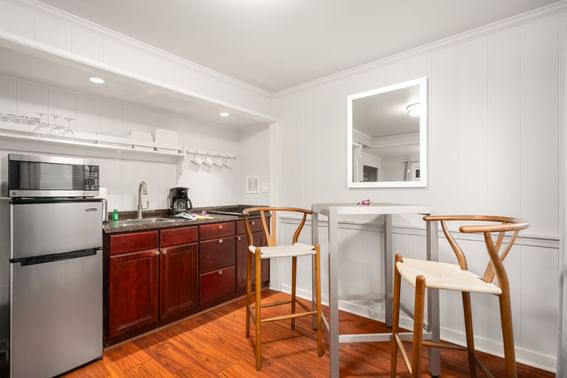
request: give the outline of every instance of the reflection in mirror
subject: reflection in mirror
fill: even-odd
[[[348,153],[348,187],[413,187],[426,185],[426,151],[427,97],[426,78],[415,80],[349,96]]]

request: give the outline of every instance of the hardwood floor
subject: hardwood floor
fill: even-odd
[[[256,374],[253,336],[247,340],[244,335],[245,325],[244,298],[223,306],[106,350],[103,359],[69,373],[67,377],[214,377],[283,376],[319,377],[328,376],[328,349],[323,357],[318,358],[315,333],[311,330],[309,318],[303,318],[296,321],[296,331],[289,329],[289,321],[264,324],[263,333],[263,370]],[[390,343],[365,343],[341,345],[341,376],[389,376],[390,366]],[[441,350],[442,377],[465,377],[469,375],[466,353],[455,351]],[[383,324],[346,313],[341,313],[341,332],[381,332],[387,329]],[[499,358],[479,353],[479,357],[492,371],[496,377],[504,376],[504,361]],[[519,377],[554,377],[551,373],[518,364]],[[264,294],[271,300],[283,300],[289,298],[286,294],[269,292]],[[284,307],[264,309],[268,315],[280,313],[289,309]],[[398,370],[402,376],[409,376],[400,356]],[[427,367],[427,353],[424,353],[423,366]]]

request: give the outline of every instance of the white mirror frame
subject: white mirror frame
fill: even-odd
[[[347,96],[348,117],[347,124],[347,188],[397,188],[420,187],[427,187],[428,172],[427,155],[428,113],[428,95],[427,77],[421,78],[355,94]],[[353,128],[352,105],[354,100],[413,86],[419,85],[419,93],[420,103],[423,104],[419,125],[420,145],[420,181],[413,181],[353,182],[353,167],[352,144]]]

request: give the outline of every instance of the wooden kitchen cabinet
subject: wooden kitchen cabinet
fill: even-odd
[[[244,293],[246,285],[246,271],[247,243],[242,220],[188,226],[105,234],[105,296],[104,300],[105,316],[105,346],[113,344],[234,298]],[[252,228],[255,241],[260,245],[266,244],[260,219],[255,219]],[[264,260],[262,267],[263,287],[269,280],[269,260]]]
[[[237,291],[241,292],[245,292],[246,288],[247,270],[247,257],[250,252],[248,250],[248,241],[246,235],[238,235],[236,242],[237,274],[236,281]],[[262,282],[263,286],[267,286],[269,279],[269,259],[264,259],[262,262]],[[264,232],[260,231],[261,232],[253,232],[253,240],[255,245],[260,246],[266,246],[267,244],[266,238]],[[252,268],[252,282],[253,288],[255,283],[255,267],[253,261]]]
[[[109,337],[119,336],[158,321],[158,249],[139,251],[109,257],[109,281],[108,290],[109,316],[108,333]]]
[[[182,245],[162,248],[160,252],[160,272],[159,276],[160,308],[160,320],[178,318],[189,313],[198,306],[198,246],[195,242],[194,244]]]

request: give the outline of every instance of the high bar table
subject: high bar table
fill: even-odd
[[[391,333],[339,334],[339,300],[348,298],[344,297],[339,298],[338,291],[339,272],[338,227],[341,216],[357,216],[382,215],[384,219],[384,236],[385,292],[382,299],[385,303],[385,324],[390,328],[392,321],[393,297],[393,269],[392,230],[392,215],[415,214],[429,215],[431,211],[429,206],[405,204],[383,203],[375,203],[368,205],[358,205],[350,203],[318,203],[312,205],[312,244],[319,243],[319,214],[327,215],[328,219],[329,273],[329,304],[330,314],[328,322],[323,315],[323,322],[329,333],[329,343],[330,377],[339,378],[340,357],[339,350],[341,343],[369,342],[385,342],[391,340]],[[427,303],[427,326],[423,338],[438,342],[440,338],[439,305],[439,290],[428,288]],[[426,222],[426,254],[427,260],[438,261],[438,231],[436,222]],[[440,376],[440,357],[438,348],[429,348],[429,371],[432,376]],[[413,317],[412,313],[405,306],[401,306],[402,310]],[[312,325],[316,327],[315,318]],[[409,331],[405,334],[411,335]]]

